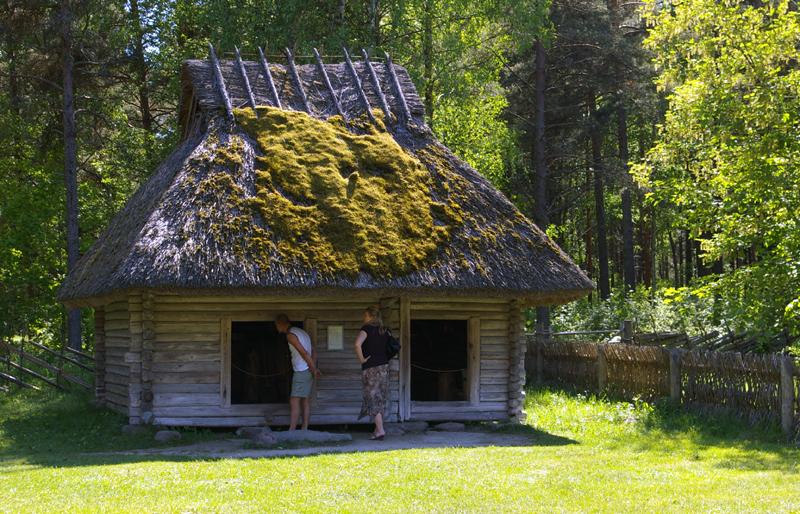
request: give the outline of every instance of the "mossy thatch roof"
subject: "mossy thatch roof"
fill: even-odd
[[[533,303],[564,303],[590,292],[593,284],[570,259],[486,180],[436,140],[424,124],[420,101],[403,67],[394,67],[402,93],[395,87],[386,66],[373,64],[382,90],[375,89],[362,62],[355,67],[372,109],[369,113],[344,65],[325,65],[332,87],[338,91],[343,116],[334,114],[330,96],[326,99],[318,66],[297,67],[308,98],[309,112],[302,112],[284,66],[271,65],[272,75],[283,99],[283,110],[273,106],[256,62],[244,64],[258,109],[247,108],[248,94],[231,61],[220,63],[235,121],[225,116],[224,104],[214,85],[213,71],[207,61],[188,61],[184,67],[184,92],[181,110],[185,139],[129,201],[65,280],[58,297],[72,306],[127,289],[148,288],[201,292],[316,294],[367,291],[390,295],[401,293],[482,295],[521,298]],[[407,103],[412,120],[402,120],[401,100]],[[384,95],[390,112],[378,109],[380,92]]]

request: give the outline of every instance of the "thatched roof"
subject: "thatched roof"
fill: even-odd
[[[242,62],[258,112],[249,109],[250,95],[236,60],[220,62],[222,90],[212,61],[189,60],[184,63],[181,117],[184,140],[134,195],[65,280],[58,298],[72,305],[86,304],[92,299],[135,288],[151,288],[199,293],[340,294],[343,290],[391,295],[404,293],[476,295],[521,298],[533,303],[564,303],[589,293],[593,284],[571,260],[482,176],[438,142],[424,123],[422,105],[405,68],[373,62],[374,77],[364,62],[353,63],[361,88],[345,63],[323,65],[339,104],[338,108],[318,64],[295,67],[307,99],[307,113],[289,65],[268,65],[283,109],[277,109],[260,62]]]

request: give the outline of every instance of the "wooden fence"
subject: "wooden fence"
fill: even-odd
[[[528,376],[539,383],[552,383],[629,399],[638,398],[649,400],[666,397],[681,403],[706,410],[728,409],[752,421],[780,422],[785,433],[793,434],[800,429],[800,369],[791,356],[778,354],[761,354],[668,348],[617,343],[605,344],[577,341],[539,341],[531,334],[528,341]]]
[[[33,341],[26,341],[15,344],[8,342],[0,341],[0,367],[4,367],[5,371],[0,371],[0,392],[10,392],[14,386],[39,390],[39,386],[44,385],[60,389],[64,389],[69,386],[77,386],[91,391],[92,385],[90,381],[80,375],[94,375],[93,359],[90,355],[68,348],[57,351]]]

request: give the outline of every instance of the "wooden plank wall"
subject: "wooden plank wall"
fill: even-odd
[[[479,340],[472,342],[470,346],[479,345],[480,368],[477,372],[479,385],[477,402],[411,402],[410,418],[414,420],[469,420],[508,419],[509,382],[508,375],[510,362],[508,334],[509,304],[507,300],[491,299],[421,298],[410,300],[410,319],[468,319],[472,330],[479,327],[480,335]]]
[[[225,407],[221,397],[222,357],[221,345],[223,320],[227,318],[238,320],[272,320],[276,313],[284,312],[297,321],[313,318],[317,334],[311,333],[318,356],[318,364],[323,374],[317,384],[312,405],[312,424],[337,423],[356,423],[361,403],[361,386],[360,367],[353,352],[352,344],[361,325],[363,309],[368,305],[380,303],[380,298],[362,298],[353,300],[329,298],[271,298],[223,296],[192,297],[158,294],[153,301],[154,338],[151,371],[154,422],[161,425],[232,426],[267,424],[288,424],[289,405],[233,405]],[[331,325],[343,325],[344,345],[342,350],[327,350],[327,328]],[[398,368],[395,360],[391,377],[393,392],[389,411],[396,419]],[[399,331],[399,317],[395,302],[385,305],[389,319]]]
[[[125,360],[125,355],[128,351],[130,343],[129,332],[130,324],[127,299],[110,303],[103,308],[104,330],[104,399],[107,406],[121,413],[128,414],[128,409],[130,369]]]
[[[432,420],[508,419],[511,390],[517,383],[508,376],[512,363],[509,323],[510,305],[508,301],[487,299],[385,298],[286,298],[219,296],[191,297],[167,294],[132,293],[126,300],[105,306],[106,381],[106,399],[109,405],[129,415],[132,423],[152,420],[154,424],[180,426],[234,426],[288,423],[288,405],[227,405],[222,397],[223,329],[228,320],[272,320],[276,313],[285,312],[298,321],[308,319],[317,327],[312,335],[322,374],[313,397],[312,424],[339,423],[357,423],[361,402],[361,373],[352,346],[362,322],[363,308],[371,304],[381,304],[387,324],[404,342],[404,358],[410,356],[406,333],[401,333],[401,312],[404,307],[411,319],[467,319],[471,328],[470,348],[479,348],[479,368],[475,370],[476,354],[471,355],[471,402],[402,402],[401,397],[410,391],[401,391],[400,362],[393,359],[390,378],[391,402],[387,410],[387,421],[403,419]],[[343,350],[328,350],[327,339],[328,326],[343,326]]]

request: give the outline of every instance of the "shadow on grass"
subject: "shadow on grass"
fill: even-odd
[[[776,470],[795,472],[800,472],[800,450],[783,435],[777,422],[764,421],[751,423],[734,412],[722,409],[706,410],[689,406],[679,405],[667,400],[655,402],[652,412],[643,422],[642,431],[644,436],[651,436],[647,445],[641,440],[637,446],[644,450],[652,450],[658,443],[658,435],[685,437],[701,450],[712,448],[735,451],[721,453],[715,466],[721,468],[757,471]]]
[[[120,428],[128,422],[124,416],[104,408],[93,407],[89,395],[53,391],[23,392],[0,398],[0,463],[60,467],[111,465],[141,462],[166,461],[182,462],[231,458],[223,454],[216,456],[213,451],[201,451],[186,455],[154,453],[131,454],[126,452],[141,450],[165,451],[191,445],[225,446],[224,441],[231,438],[231,430],[218,431],[206,430],[182,430],[182,440],[163,443],[154,442],[153,436],[157,428],[147,426],[143,433],[128,435],[122,433]],[[369,447],[368,451],[390,451],[429,448],[475,448],[495,446],[547,446],[577,444],[573,440],[555,435],[527,426],[476,424],[469,427],[470,431],[481,431],[485,437],[467,437],[464,445],[459,443],[458,434],[441,433],[416,445],[417,439],[406,439],[412,444],[401,444],[403,438],[387,438],[385,446]],[[343,445],[311,446],[307,455],[291,455],[293,448],[271,448],[229,447],[228,450],[246,452],[245,458],[276,458],[314,456],[322,454],[357,453],[364,451],[364,447],[348,443]],[[498,445],[491,437],[497,433]],[[275,454],[284,451],[287,455]]]
[[[789,472],[800,472],[800,448],[787,441],[776,421],[751,423],[736,413],[725,409],[704,410],[690,406],[677,404],[667,399],[647,403],[640,401],[631,402],[621,398],[603,396],[598,398],[594,393],[559,387],[546,387],[530,390],[533,396],[544,394],[567,395],[577,400],[600,401],[607,405],[628,404],[637,414],[634,433],[617,436],[604,442],[609,449],[622,448],[642,452],[668,453],[678,451],[687,452],[692,459],[712,458],[716,461],[714,466],[720,468],[758,471],[777,470]],[[708,457],[707,450],[721,450]]]

